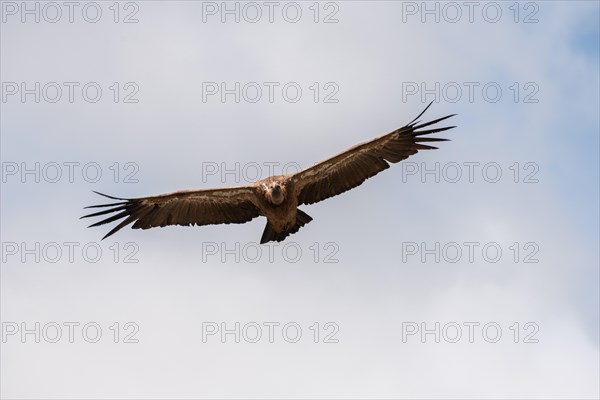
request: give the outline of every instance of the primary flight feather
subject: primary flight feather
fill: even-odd
[[[246,186],[199,190],[187,190],[155,196],[136,198],[119,198],[96,192],[101,195],[120,202],[85,207],[106,209],[86,215],[80,218],[95,217],[113,213],[115,214],[89,226],[97,226],[123,219],[102,238],[107,238],[129,224],[135,229],[146,229],[171,225],[199,225],[245,223],[259,216],[266,216],[267,222],[260,243],[283,240],[311,221],[311,217],[297,207],[302,204],[312,204],[340,194],[360,185],[367,179],[388,168],[390,163],[398,163],[421,150],[436,149],[428,143],[449,140],[424,136],[455,128],[451,126],[437,128],[432,126],[455,115],[450,115],[423,123],[417,121],[431,105],[431,102],[418,116],[405,126],[373,140],[354,146],[339,154],[294,174],[269,177]]]

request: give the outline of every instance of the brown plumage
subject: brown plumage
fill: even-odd
[[[396,163],[422,150],[437,148],[426,143],[449,140],[423,136],[454,128],[454,126],[438,128],[422,129],[452,117],[455,113],[423,124],[416,120],[430,107],[431,103],[415,119],[405,126],[371,141],[354,146],[343,152],[297,173],[267,178],[247,186],[200,190],[187,190],[156,196],[126,199],[95,193],[121,202],[91,206],[86,208],[110,208],[83,216],[85,218],[118,213],[89,226],[98,226],[125,218],[102,238],[104,239],[133,222],[132,229],[145,229],[170,225],[199,225],[245,223],[258,216],[266,216],[267,223],[260,242],[282,241],[313,219],[298,208],[298,205],[315,203],[337,195],[358,186],[367,179],[388,168],[390,163]]]

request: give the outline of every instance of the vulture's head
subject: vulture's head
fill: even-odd
[[[266,186],[266,190],[267,196],[270,202],[275,205],[279,205],[284,202],[285,196],[284,189],[278,182],[274,182]]]

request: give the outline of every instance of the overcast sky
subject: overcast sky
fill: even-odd
[[[449,398],[597,398],[599,394],[599,7],[597,2],[276,2],[238,3],[175,1],[41,3],[3,2],[0,34],[2,191],[1,344],[1,395],[5,398],[300,398],[308,397]],[[315,219],[281,244],[258,246],[265,222],[263,217],[243,225],[125,230],[101,242],[111,225],[88,229],[83,207],[107,202],[92,190],[124,197],[139,197],[186,189],[248,184],[257,178],[294,171],[408,123],[431,101],[435,101],[422,120],[457,113],[450,121],[457,128],[439,135],[452,139],[437,150],[421,152],[343,195],[302,209]]]

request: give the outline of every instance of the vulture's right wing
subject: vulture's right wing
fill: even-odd
[[[134,222],[132,229],[145,229],[170,225],[200,225],[242,223],[247,222],[261,214],[255,202],[256,188],[252,186],[241,186],[228,188],[201,190],[186,190],[157,196],[127,199],[114,197],[97,192],[96,193],[121,202],[90,206],[85,208],[97,208],[110,207],[109,209],[86,215],[80,218],[94,217],[116,212],[117,214],[93,224],[89,227],[98,226],[124,218],[121,222],[103,237],[103,239],[110,236],[122,228]]]

